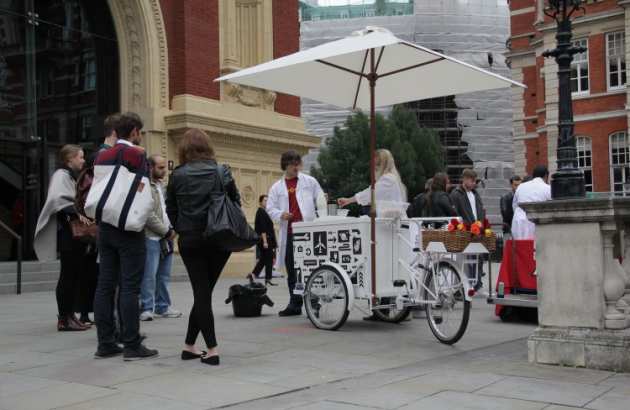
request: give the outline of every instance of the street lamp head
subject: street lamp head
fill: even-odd
[[[580,9],[585,10],[582,5],[584,2],[584,0],[547,0],[548,4],[544,13],[548,16],[552,18],[557,21],[569,19],[574,12]]]

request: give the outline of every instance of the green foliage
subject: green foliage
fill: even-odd
[[[388,119],[377,113],[376,120],[377,148],[385,148],[391,151],[402,179],[407,188],[409,199],[423,191],[426,179],[444,169],[443,156],[437,133],[433,130],[419,127],[414,114],[401,106],[395,106]],[[360,112],[348,117],[343,128],[335,127],[333,135],[321,150],[318,159],[320,167],[311,169],[311,175],[318,179],[324,190],[333,198],[353,195],[369,185],[369,144],[370,130],[369,117]]]

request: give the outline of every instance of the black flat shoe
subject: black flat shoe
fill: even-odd
[[[187,351],[183,350],[181,353],[181,360],[190,360],[199,359],[206,355],[207,353],[208,352],[204,351],[203,350],[201,354],[197,354]]]
[[[276,286],[278,285],[274,283],[270,280],[266,281],[265,282],[265,286]]]
[[[295,308],[288,306],[283,310],[278,313],[280,317],[294,316],[301,315],[301,308]]]
[[[217,355],[213,355],[211,356],[205,356],[201,357],[200,361],[205,364],[215,366],[219,365],[219,356]]]

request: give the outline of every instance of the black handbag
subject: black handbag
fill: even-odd
[[[259,238],[255,231],[250,227],[242,210],[229,196],[225,190],[223,179],[221,174],[223,173],[223,167],[217,167],[217,175],[220,183],[221,191],[212,195],[208,213],[206,229],[204,231],[203,236],[214,246],[225,251],[236,252],[247,249],[257,244]]]

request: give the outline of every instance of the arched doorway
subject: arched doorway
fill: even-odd
[[[49,177],[56,167],[55,157],[59,147],[67,143],[81,144],[88,151],[94,150],[102,136],[102,126],[104,117],[120,109],[119,53],[116,32],[107,0],[0,0],[0,193],[0,220],[11,226],[24,237],[26,255],[30,254],[32,237],[41,202],[45,198]],[[12,248],[0,245],[0,261],[11,258]],[[0,244],[10,244],[11,240],[0,229]]]

